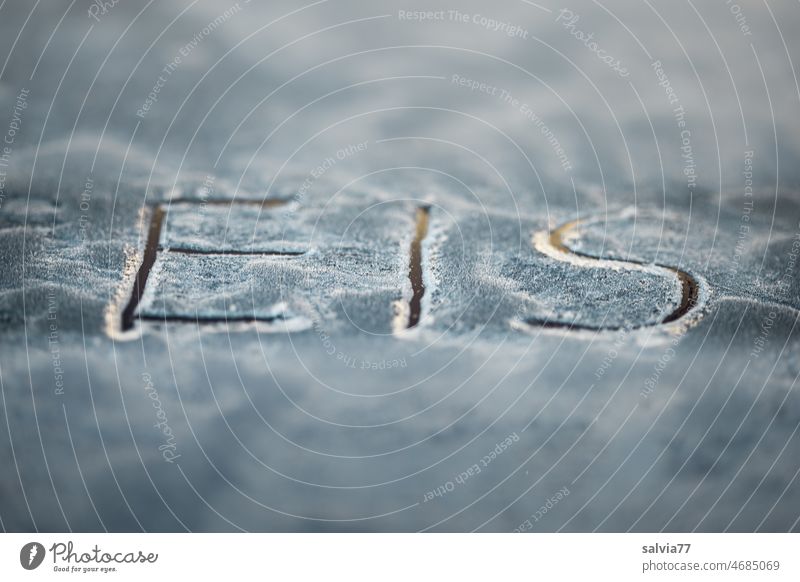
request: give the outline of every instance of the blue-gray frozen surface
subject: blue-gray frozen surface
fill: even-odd
[[[415,6],[399,2],[203,2],[124,2],[87,15],[91,3],[5,3],[0,12],[0,235],[0,524],[4,530],[192,530],[783,531],[800,529],[800,333],[795,329],[800,308],[800,93],[796,73],[800,8],[794,5],[744,5],[747,29],[725,4],[575,2],[569,7],[515,0]]]

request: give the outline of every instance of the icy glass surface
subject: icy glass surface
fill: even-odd
[[[86,15],[86,4],[5,2],[0,18],[0,140],[19,109],[21,120],[0,183],[0,512],[3,528],[14,531],[330,531],[513,531],[565,487],[570,493],[532,525],[535,531],[797,531],[800,504],[799,277],[800,96],[796,84],[799,14],[793,3],[742,4],[753,34],[743,37],[725,3],[571,2],[582,28],[625,64],[627,78],[612,70],[557,20],[559,7],[545,2],[458,2],[458,10],[516,24],[529,33],[517,38],[469,21],[419,22],[398,18],[408,2],[242,2],[189,52],[180,51],[229,7],[211,1],[119,2],[97,22]],[[147,250],[153,208],[166,211],[158,249],[130,329],[122,325]],[[420,243],[422,294],[418,324],[408,328],[418,290],[410,275],[419,208],[429,208],[427,231]],[[678,122],[655,63],[659,63],[678,97],[691,135],[691,166]],[[688,294],[675,270],[687,272],[698,286],[690,314],[665,323]],[[154,100],[148,95],[177,55],[181,59]],[[457,479],[476,464],[482,472]]]

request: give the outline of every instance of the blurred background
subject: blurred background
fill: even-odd
[[[785,531],[798,529],[800,490],[798,311],[800,91],[796,74],[798,6],[790,3],[551,2],[312,2],[7,2],[0,11],[0,403],[0,520],[7,531],[417,531]],[[132,328],[122,322],[148,249],[156,208],[166,216]],[[423,289],[419,324],[407,329],[416,289],[409,272],[417,239]],[[690,312],[669,323],[687,293],[674,270],[688,273],[698,288]],[[579,226],[556,245],[548,233],[577,219]],[[418,208],[429,214],[421,238]]]

